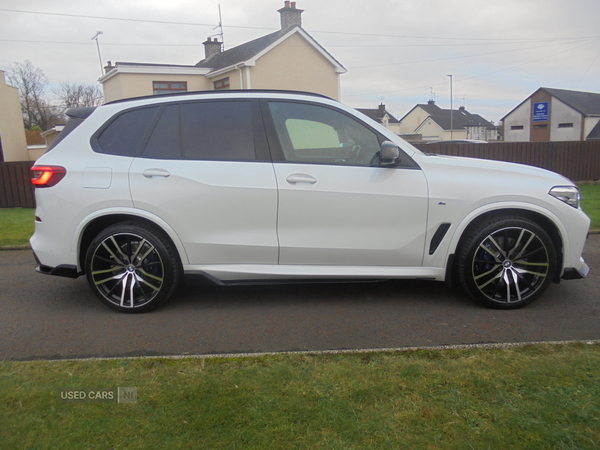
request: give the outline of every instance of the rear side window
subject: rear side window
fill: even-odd
[[[167,106],[156,126],[152,134],[142,157],[156,159],[181,159],[181,126],[180,115],[181,117],[180,104]]]
[[[143,157],[157,159],[213,160],[228,161],[251,161],[256,160],[252,105],[249,101],[206,101],[204,102],[188,102],[167,106],[159,119],[144,151]]]
[[[255,159],[251,103],[242,101],[187,103],[182,104],[183,158],[195,160],[231,160],[242,161]]]
[[[94,146],[94,150],[103,153],[121,156],[136,156],[141,149],[146,140],[159,108],[157,107],[150,107],[131,110],[123,113],[118,116],[113,120],[102,130],[97,138],[97,145]]]

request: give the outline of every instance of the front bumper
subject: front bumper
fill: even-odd
[[[583,258],[580,258],[580,268],[565,268],[562,278],[566,280],[579,279],[586,278],[589,273],[590,269]]]

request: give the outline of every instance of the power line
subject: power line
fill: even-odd
[[[487,46],[492,45],[508,45],[505,43],[486,43],[484,44],[402,44],[380,45],[362,45],[340,44],[327,44],[326,47],[354,47],[358,48],[367,47],[387,48],[404,47],[459,47],[478,46],[483,45]],[[25,43],[61,45],[93,45],[92,43],[86,42],[60,41],[38,40],[16,39],[0,39],[0,42]],[[146,46],[151,47],[202,47],[202,44],[185,44],[137,43],[109,43],[103,42],[103,46],[138,46],[142,47]],[[556,43],[538,47],[520,48],[505,51],[507,52],[525,50],[572,43],[581,42],[582,40],[577,40],[567,39]],[[533,42],[521,42],[521,44],[527,44]],[[547,40],[540,40],[539,42],[547,42]],[[389,63],[388,65],[392,65],[396,63]],[[354,67],[358,69],[363,67]],[[406,64],[404,63],[398,63],[396,64]]]
[[[391,63],[379,64],[374,64],[363,66],[347,67],[353,70],[357,69],[379,67],[399,65],[412,64],[427,62],[435,62],[447,60],[460,59],[476,57],[493,55],[507,53],[512,53],[518,51],[523,51],[543,48],[552,47],[559,45],[566,45],[567,43],[561,44],[552,44],[540,46],[516,49],[498,51],[476,54],[456,56],[432,59]],[[598,41],[597,39],[584,43],[582,46]],[[579,48],[579,46],[573,48]]]
[[[36,44],[66,45],[82,45],[86,46],[95,45],[95,44],[88,42],[72,42],[58,41],[36,40],[5,39],[0,39],[0,42],[4,42]],[[163,44],[151,43],[147,44],[139,43],[107,43],[103,42],[102,45],[105,46],[130,46],[153,47],[202,47],[202,44]]]
[[[99,16],[75,14],[56,13],[52,12],[31,11],[0,8],[0,11],[19,13],[42,15],[77,18],[94,19],[109,20],[133,22],[144,23],[164,24],[171,25],[203,26],[206,27],[213,27],[216,25],[212,24],[186,22],[180,22],[156,20],[123,18],[103,16]],[[237,28],[271,30],[271,28],[242,26],[228,26],[231,28]]]
[[[481,38],[459,37],[437,36],[397,35],[370,33],[363,33],[342,31],[320,30],[311,30],[310,33],[317,33],[356,36],[371,37],[405,38],[416,39],[425,39],[450,41],[448,40],[498,42],[503,42],[507,43],[514,42],[534,42],[539,41],[539,38],[522,38],[518,39],[510,38]],[[0,11],[18,13],[78,18],[108,20],[173,25],[199,26],[208,27],[214,27],[215,23],[211,24],[192,22],[183,22],[143,19],[133,19],[129,18],[60,13],[50,12],[20,10],[4,8],[0,8]],[[227,25],[228,28],[266,30],[275,31],[271,28],[265,27]],[[600,36],[585,36],[569,38],[574,40],[583,39],[591,39],[600,38]],[[546,40],[563,40],[566,38],[550,38]]]
[[[485,77],[517,68],[537,62],[571,51],[589,44],[589,42],[581,45],[574,47],[546,56],[502,69],[475,76],[464,78],[454,82],[461,82]],[[402,92],[421,89],[425,89],[440,86],[445,86],[446,82],[432,85],[407,88],[392,91],[357,94],[344,95],[344,97],[373,96],[387,95]],[[600,41],[600,37],[594,41],[590,42],[591,43]]]

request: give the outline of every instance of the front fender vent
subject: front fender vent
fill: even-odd
[[[450,223],[442,223],[438,228],[431,239],[429,251],[429,255],[433,255],[437,249],[444,237],[451,225]]]

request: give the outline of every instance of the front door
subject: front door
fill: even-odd
[[[381,138],[372,128],[343,112],[323,105],[273,101],[262,109],[272,126],[269,141],[275,160],[274,165],[279,193],[278,232],[280,248],[279,264],[383,266],[421,266],[423,258],[427,213],[427,184],[422,171],[404,154],[404,163],[391,167],[378,166],[378,154]]]

